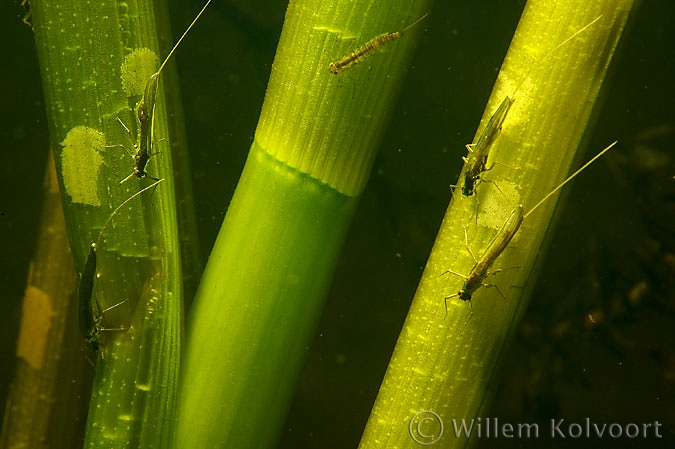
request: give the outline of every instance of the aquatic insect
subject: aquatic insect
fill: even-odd
[[[468,155],[462,158],[465,163],[463,173],[464,182],[462,188],[462,193],[465,197],[473,195],[478,184],[482,180],[481,175],[493,167],[487,167],[488,156],[493,143],[500,131],[510,109],[515,100],[515,94],[530,74],[531,68],[510,95],[505,96],[500,105],[490,118],[488,122],[475,143],[467,144]],[[536,66],[541,65],[545,60],[570,41],[589,28],[603,16],[600,15],[570,36],[563,41],[541,58]]]
[[[92,301],[93,289],[97,263],[96,254],[96,243],[91,243],[84,270],[81,275],[78,287],[79,312],[78,319],[80,331],[95,352],[99,349],[99,344],[101,313],[98,301]]]
[[[95,353],[100,347],[99,339],[103,331],[110,330],[124,330],[122,329],[106,329],[101,326],[104,313],[118,306],[126,301],[125,300],[105,309],[102,309],[97,298],[93,295],[94,281],[96,276],[97,260],[96,249],[106,228],[111,222],[114,216],[129,202],[146,191],[155,187],[165,179],[161,179],[148,186],[140,190],[121,203],[110,215],[99,233],[96,241],[91,243],[85,265],[78,284],[78,322],[81,333],[89,343]]]
[[[202,15],[212,0],[208,0],[194,19],[184,32],[166,57],[156,72],[152,74],[145,87],[143,96],[138,106],[137,112],[137,116],[139,124],[139,138],[136,145],[137,151],[133,156],[135,163],[132,173],[120,182],[120,184],[134,177],[141,179],[148,177],[156,181],[159,179],[149,176],[145,168],[151,156],[153,119],[159,80],[159,76],[169,60],[188,33]],[[125,129],[131,134],[127,127],[120,121]]]
[[[429,11],[411,24],[399,31],[386,33],[381,34],[371,39],[357,48],[353,51],[336,60],[329,63],[329,72],[333,74],[337,74],[354,66],[381,50],[385,46],[392,42],[401,38],[406,31],[420,22],[428,16]]]
[[[514,100],[512,96],[506,96],[496,111],[491,117],[475,144],[467,144],[468,156],[461,158],[465,161],[464,172],[464,183],[462,187],[462,194],[466,196],[470,196],[474,194],[476,186],[481,179],[481,174],[489,169],[487,167],[487,161],[490,149],[494,140],[501,129],[512,104]]]
[[[481,258],[477,260],[470,249],[468,243],[468,239],[465,228],[465,239],[467,248],[475,263],[470,273],[466,276],[447,269],[441,276],[448,273],[464,278],[465,282],[458,292],[445,298],[446,312],[447,314],[447,300],[458,296],[461,300],[470,302],[474,293],[481,287],[495,287],[502,297],[504,296],[496,285],[483,283],[488,275],[497,273],[502,270],[489,271],[494,262],[511,241],[519,229],[524,219],[581,172],[616,145],[618,141],[615,141],[600,152],[568,177],[544,197],[525,214],[522,205],[516,206],[505,222],[493,238]]]
[[[468,238],[465,227],[465,240],[467,248],[475,263],[470,273],[466,276],[448,269],[441,275],[449,273],[465,278],[465,281],[458,293],[445,297],[446,313],[447,315],[447,301],[454,297],[458,297],[464,301],[469,301],[472,315],[473,314],[471,302],[472,297],[476,290],[481,287],[495,287],[501,296],[504,296],[496,284],[488,284],[484,283],[485,277],[489,274],[494,274],[502,270],[489,270],[496,259],[508,245],[522,224],[523,216],[523,209],[522,205],[515,208],[497,233],[490,242],[484,254],[477,260],[470,249],[468,242]]]

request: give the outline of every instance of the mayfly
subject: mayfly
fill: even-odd
[[[392,42],[401,38],[406,31],[419,23],[427,17],[430,12],[429,11],[411,24],[399,31],[384,33],[374,37],[351,52],[336,60],[329,63],[329,72],[333,74],[337,74],[354,66],[374,54],[378,52],[385,46]]]
[[[163,61],[158,70],[152,74],[145,87],[143,96],[137,108],[137,116],[139,124],[139,136],[136,153],[133,156],[135,163],[132,173],[120,182],[120,184],[134,177],[141,179],[147,176],[156,181],[159,179],[149,176],[145,169],[151,155],[154,108],[156,100],[160,74],[175,51],[192,28],[202,15],[212,0],[208,0]],[[129,132],[128,128],[120,121],[124,127]]]
[[[104,224],[95,242],[91,242],[85,265],[78,284],[78,299],[79,303],[78,312],[78,319],[80,331],[84,337],[89,343],[95,353],[100,347],[100,337],[103,331],[112,329],[104,329],[101,325],[104,313],[116,307],[125,302],[125,300],[103,310],[93,293],[94,281],[96,276],[97,262],[97,256],[96,251],[104,232],[116,214],[127,204],[132,200],[146,191],[155,187],[165,179],[161,179],[148,186],[140,190],[125,200],[113,211]]]
[[[489,271],[494,262],[509,244],[519,229],[524,219],[581,172],[616,145],[618,141],[615,141],[600,152],[568,177],[544,197],[525,214],[522,205],[516,206],[489,244],[486,250],[480,259],[475,258],[468,245],[468,239],[465,228],[465,239],[468,250],[475,262],[471,272],[466,276],[448,269],[440,276],[450,273],[465,279],[463,286],[458,292],[445,298],[446,310],[447,314],[447,300],[458,296],[461,300],[470,302],[475,291],[481,287],[495,287],[502,297],[504,296],[496,285],[484,283],[486,276],[497,273],[502,270]]]
[[[462,188],[462,193],[465,197],[473,195],[478,184],[482,180],[481,175],[493,167],[487,167],[487,162],[490,150],[495,139],[499,133],[510,109],[515,100],[515,94],[528,76],[527,74],[518,84],[512,93],[504,98],[500,105],[490,118],[487,124],[479,136],[475,143],[467,144],[468,155],[462,158],[465,163],[463,172],[464,182]],[[563,46],[588,29],[599,20],[603,16],[600,15],[567,38],[546,54],[539,62],[537,66],[541,65],[545,60]]]

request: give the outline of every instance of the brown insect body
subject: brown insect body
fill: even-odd
[[[400,38],[402,35],[402,31],[398,31],[379,35],[362,45],[352,52],[329,64],[329,71],[333,74],[337,74],[342,71],[346,70],[359,63],[380,50],[380,48]]]
[[[403,33],[420,22],[428,16],[429,11],[410,25],[399,31],[392,32],[381,34],[371,39],[354,50],[335,61],[329,63],[329,72],[333,74],[337,74],[352,67],[381,50],[381,48],[394,41],[402,37]]]

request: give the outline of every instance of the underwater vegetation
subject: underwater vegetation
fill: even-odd
[[[617,128],[628,120],[620,114],[643,97],[614,91],[651,9],[633,10],[632,1],[577,5],[553,1],[511,6],[503,21],[481,16],[467,6],[427,2],[290,2],[289,5],[247,5],[214,1],[175,52],[176,63],[147,81],[204,4],[171,5],[172,27],[162,9],[143,3],[30,2],[32,29],[21,23],[38,56],[49,137],[14,126],[13,138],[32,150],[32,162],[14,161],[12,167],[31,167],[31,180],[20,183],[41,200],[22,206],[32,210],[32,229],[41,229],[12,246],[17,261],[34,257],[21,320],[6,326],[9,376],[24,380],[24,390],[5,382],[9,397],[3,430],[3,446],[27,436],[20,425],[43,429],[41,438],[73,447],[382,447],[419,445],[411,432],[437,437],[432,421],[413,422],[419,411],[432,411],[446,423],[440,448],[487,443],[451,436],[452,418],[506,416],[509,422],[667,422],[665,388],[672,381],[668,323],[672,320],[672,157],[664,150],[673,141],[668,111]],[[618,383],[643,369],[659,394],[639,390],[612,399],[625,410],[613,414],[604,406],[573,407],[575,394],[602,397],[601,372]],[[617,145],[574,180],[582,195],[553,219],[558,197],[578,198],[567,187],[537,208],[532,207],[574,170],[617,139]],[[490,261],[467,301],[459,294],[482,256]],[[48,146],[55,157],[46,194],[38,188]],[[515,228],[506,220],[518,207],[527,215]],[[488,123],[505,100],[510,108],[497,123]],[[505,228],[514,231],[503,244],[490,244]],[[474,162],[474,174],[467,178],[462,158]],[[77,323],[77,309],[86,311],[87,327]],[[494,131],[482,147],[479,139],[485,129]],[[590,348],[596,341],[604,349],[599,357]]]

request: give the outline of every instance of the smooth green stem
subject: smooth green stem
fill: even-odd
[[[468,246],[478,259],[483,256],[498,231],[517,206],[522,205],[525,213],[567,176],[576,158],[575,154],[588,125],[610,62],[633,5],[633,0],[587,2],[583,0],[539,0],[528,2],[478,130],[477,136],[507,95],[512,96],[514,103],[490,151],[488,167],[497,162],[484,176],[489,182],[479,183],[476,196],[465,197],[456,189],[395,349],[361,442],[360,448],[419,448],[420,442],[446,448],[465,447],[470,439],[455,432],[454,425],[466,419],[467,424],[488,411],[496,383],[495,373],[506,344],[516,328],[527,305],[533,264],[538,254],[557,201],[553,197],[525,219],[509,245],[499,254],[494,255],[493,273],[482,280],[485,285],[473,293],[473,315],[469,304],[455,296],[466,280],[446,270],[468,276],[475,263],[465,244],[465,231],[468,238]],[[556,49],[559,44],[599,17],[595,23],[570,41]],[[444,424],[442,436],[439,420]]]
[[[273,158],[258,146],[254,145],[205,272],[191,316],[187,362],[182,395],[179,447],[265,447],[274,441],[281,425],[320,312],[334,265],[356,201]]]

